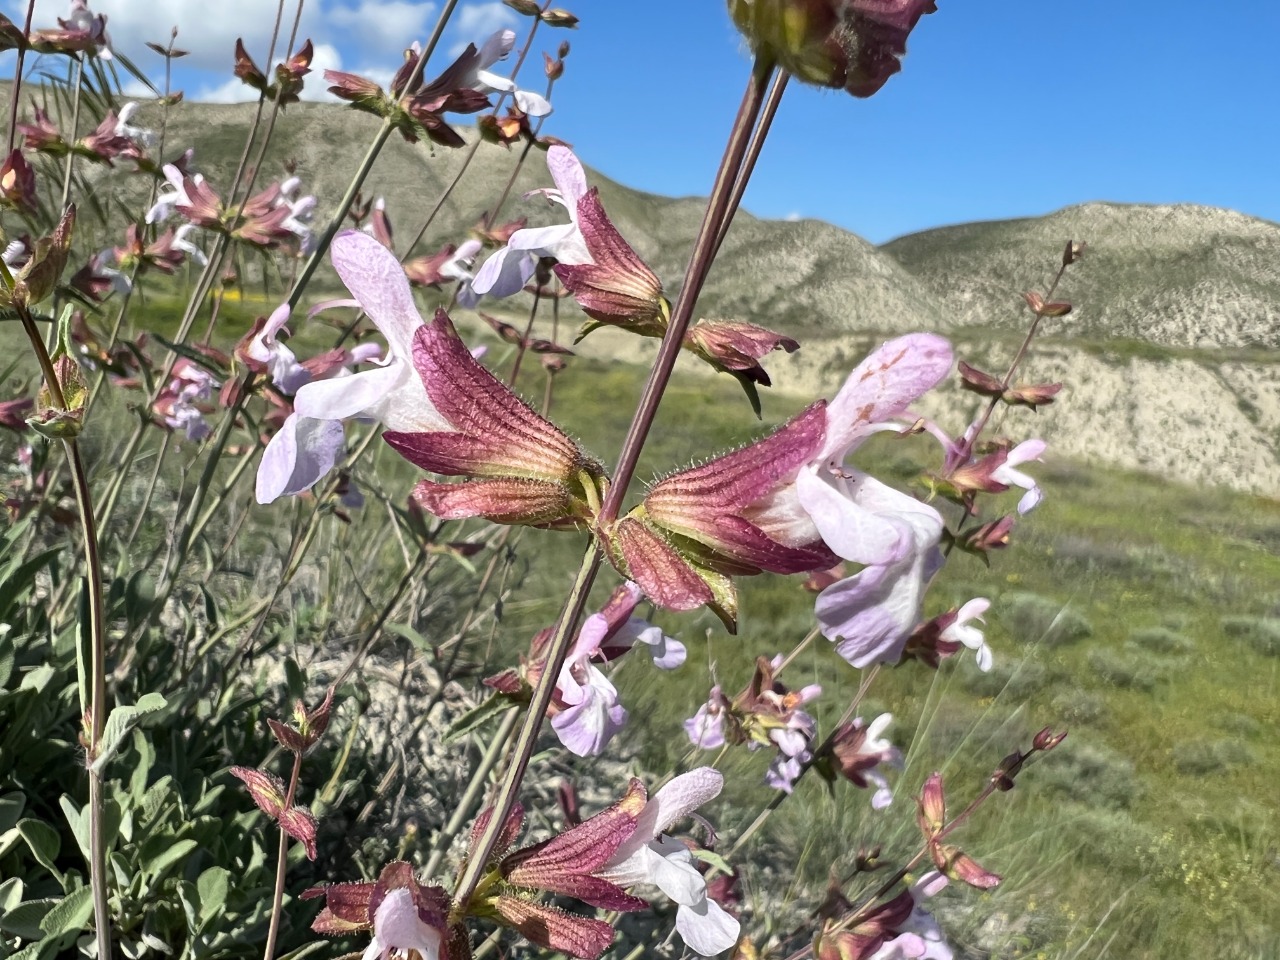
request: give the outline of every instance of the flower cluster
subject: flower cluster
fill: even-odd
[[[486,862],[487,875],[469,902],[454,904],[442,888],[419,883],[408,863],[387,864],[376,882],[334,884],[305,892],[303,898],[325,897],[325,907],[312,925],[316,932],[336,935],[367,930],[374,935],[365,957],[386,956],[416,951],[426,960],[459,960],[470,955],[466,930],[456,919],[464,915],[486,919],[513,930],[535,944],[586,960],[594,960],[605,952],[615,936],[611,923],[569,912],[541,899],[550,893],[602,909],[625,912],[647,909],[649,902],[628,892],[627,888],[654,886],[677,904],[676,929],[692,951],[711,957],[733,946],[739,935],[738,923],[708,896],[706,883],[694,864],[690,846],[667,835],[671,828],[721,792],[723,777],[711,768],[699,768],[674,778],[650,798],[640,780],[632,779],[624,796],[605,810],[551,838],[511,851],[523,825],[524,813],[518,806],[502,825],[497,846]],[[492,813],[486,810],[472,827],[472,847],[488,825]]]
[[[746,688],[731,700],[724,696],[719,686],[713,687],[709,699],[683,726],[694,747],[713,749],[729,744],[747,744],[752,751],[764,747],[776,749],[766,776],[766,782],[772,787],[789,793],[802,770],[812,759],[810,747],[815,731],[815,719],[799,708],[821,694],[821,686],[813,684],[791,692],[775,677],[783,659],[779,656],[772,659],[758,658],[752,679]]]
[[[625,726],[628,714],[619,701],[617,690],[599,666],[612,663],[639,644],[647,650],[657,668],[668,670],[681,666],[687,657],[684,645],[663,633],[661,629],[631,614],[644,596],[637,584],[625,583],[616,589],[600,611],[591,615],[583,623],[561,669],[550,711],[552,729],[565,747],[577,756],[600,755],[611,738]],[[518,698],[528,693],[545,671],[545,647],[553,632],[548,627],[533,639],[531,656],[519,670],[511,669],[486,679],[485,684],[505,695]]]

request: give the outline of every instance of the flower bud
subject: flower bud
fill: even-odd
[[[1051,728],[1045,727],[1037,733],[1033,739],[1033,745],[1036,751],[1048,751],[1053,749],[1061,743],[1067,736],[1067,730],[1059,734],[1054,734]]]
[[[535,0],[504,0],[505,5],[514,10],[521,15],[534,17],[538,16],[540,12],[540,8],[538,4]]]
[[[244,782],[254,802],[264,813],[274,818],[278,817],[284,808],[286,789],[284,783],[277,777],[262,770],[237,766],[232,766],[229,771]]]
[[[946,817],[945,798],[941,774],[935,772],[927,780],[918,799],[918,822],[924,835],[930,839],[937,835],[945,825]]]
[[[751,43],[758,56],[770,57],[798,78],[815,85],[845,89],[854,96],[870,97],[900,68],[899,57],[905,54],[907,37],[922,15],[937,10],[933,0],[728,0],[729,15]]]
[[[548,54],[544,53],[544,73],[548,80],[554,81],[559,79],[563,75],[564,67],[563,59],[554,59]]]
[[[543,22],[553,27],[576,28],[579,22],[578,17],[563,9],[555,8],[541,13],[540,18]]]

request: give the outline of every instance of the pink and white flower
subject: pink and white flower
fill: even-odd
[[[638,817],[634,834],[620,846],[597,875],[622,887],[649,884],[656,886],[678,904],[676,928],[688,947],[702,956],[713,956],[732,947],[739,937],[739,923],[707,895],[706,882],[693,864],[690,849],[683,843],[666,836],[664,832],[719,794],[723,785],[722,774],[705,766],[675,777],[648,800]]]
[[[475,275],[472,286],[475,293],[500,298],[512,295],[522,289],[532,276],[539,257],[551,257],[566,265],[592,264],[592,260],[578,224],[578,205],[588,190],[583,167],[570,149],[556,144],[547,151],[547,164],[557,188],[540,191],[548,198],[567,207],[570,223],[537,228],[526,228],[515,231],[506,245],[491,256]]]

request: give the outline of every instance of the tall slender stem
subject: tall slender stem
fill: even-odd
[[[780,68],[771,86],[761,111],[760,118],[752,134],[740,172],[734,183],[727,213],[716,240],[715,249],[717,255],[741,201],[760,154],[791,74],[787,71]]]
[[[601,522],[607,524],[616,518],[638,463],[640,453],[671,375],[700,292],[714,256],[734,186],[738,178],[749,139],[762,104],[766,88],[774,70],[773,61],[757,57],[714,184],[679,295],[636,414],[626,437],[612,483],[601,511]]]
[[[278,848],[277,870],[276,874],[267,940],[264,952],[264,960],[273,960],[278,936],[287,866],[288,841],[290,837],[281,826]],[[295,753],[290,779],[283,808],[288,811],[293,805],[300,774],[302,759],[301,753]]]
[[[75,85],[73,95],[73,106],[70,133],[67,143],[74,144],[78,137],[78,124],[81,102],[81,93],[83,85],[84,52],[75,57]],[[69,150],[66,157],[61,196],[58,209],[65,210],[69,202],[71,181],[75,155],[75,150]]]
[[[18,45],[13,86],[11,96],[7,153],[13,152],[16,134],[16,122],[23,77],[23,71],[26,49],[26,43]],[[23,36],[30,36],[35,0],[28,0]]]
[[[87,475],[76,440],[72,438],[62,441],[70,465],[76,502],[80,514],[86,580],[88,589],[90,655],[89,660],[90,677],[89,718],[89,815],[90,845],[89,868],[98,956],[104,960],[111,960],[111,925],[108,905],[103,783],[101,773],[93,768],[104,730],[107,701],[105,659],[105,621],[101,567],[98,551],[98,538]],[[23,326],[40,365],[51,400],[59,409],[67,410],[67,403],[50,356],[29,311],[23,306],[18,312]]]
[[[773,61],[757,59],[728,141],[689,264],[684,283],[654,367],[623,447],[623,453],[600,518],[606,523],[615,516],[637,465],[639,454],[670,375],[697,298],[711,262],[732,191],[773,70]],[[587,551],[547,649],[547,662],[536,686],[515,743],[513,755],[494,802],[486,828],[468,857],[467,864],[454,892],[455,912],[464,915],[517,795],[572,638],[585,608],[588,594],[602,560],[601,547],[593,540]]]
[[[534,748],[541,725],[548,709],[577,624],[583,612],[601,560],[600,548],[594,538],[584,554],[580,568],[548,646],[547,661],[533,693],[512,750],[512,758],[493,804],[486,828],[472,850],[454,893],[455,910],[459,916],[465,915],[468,902],[486,868],[491,854],[513,806]]]

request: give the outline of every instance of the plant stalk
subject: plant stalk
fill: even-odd
[[[714,257],[734,186],[739,177],[748,142],[761,108],[766,88],[774,71],[773,61],[758,55],[722,159],[684,279],[656,360],[622,449],[612,483],[601,510],[600,523],[605,526],[616,519],[638,463],[639,457],[677,359],[700,292]]]
[[[264,960],[273,960],[278,936],[287,868],[288,835],[281,826],[280,832],[277,867],[267,940],[264,952]],[[295,753],[290,779],[283,809],[288,810],[292,807],[301,770],[302,758],[301,753]]]
[[[513,806],[533,751],[542,722],[550,705],[559,675],[587,601],[590,590],[601,562],[601,549],[593,538],[584,555],[578,573],[547,649],[547,662],[535,688],[512,750],[512,758],[493,804],[486,828],[469,854],[465,868],[454,891],[454,910],[458,917],[465,916],[469,901],[487,867],[489,859]]]

